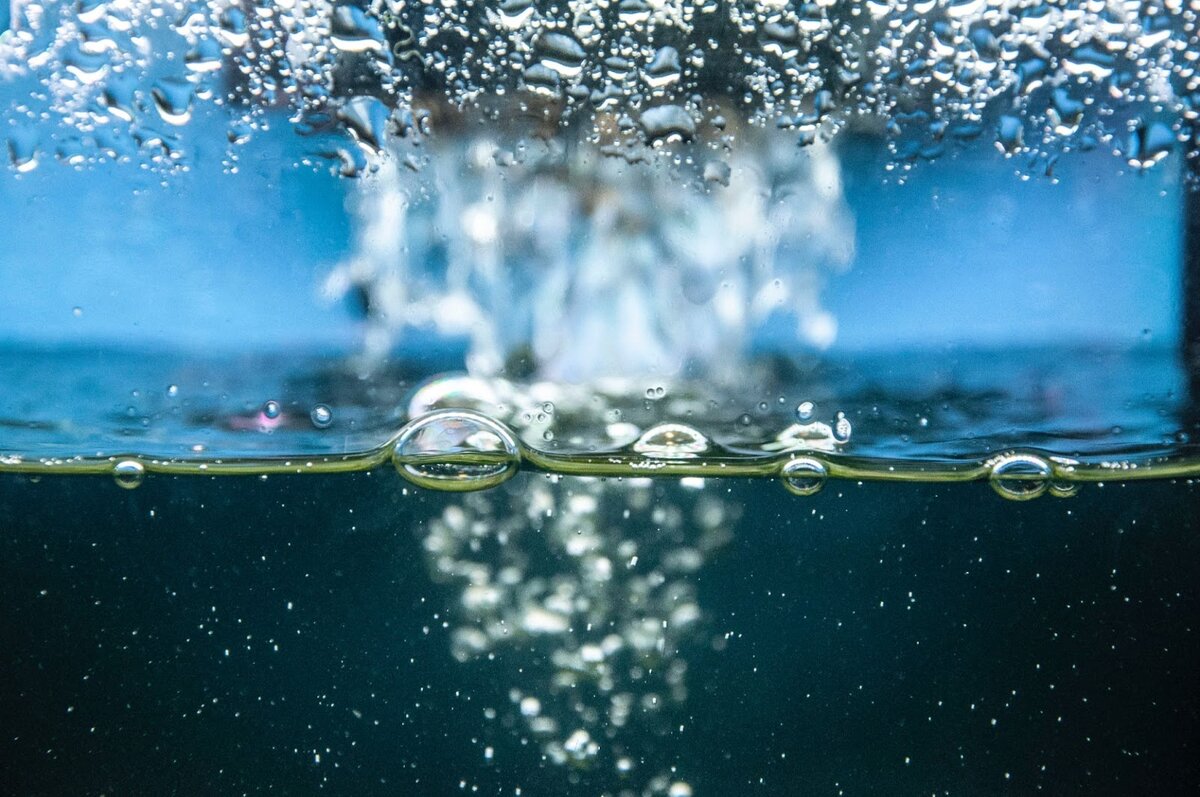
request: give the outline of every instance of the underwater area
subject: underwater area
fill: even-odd
[[[1193,794],[1200,785],[1200,483],[1200,6],[1180,0],[874,0],[862,4],[781,0],[106,0],[0,0],[0,794],[464,794],[647,797],[746,794]]]

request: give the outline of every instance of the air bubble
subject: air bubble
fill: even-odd
[[[310,417],[312,424],[319,429],[324,429],[329,427],[333,421],[333,414],[331,409],[326,405],[322,404],[318,404],[311,410]]]
[[[649,457],[668,459],[680,459],[693,458],[709,449],[708,439],[698,431],[684,424],[667,423],[655,426],[647,430],[633,445],[634,451]]]
[[[781,474],[785,488],[790,492],[799,496],[810,496],[820,491],[824,485],[828,475],[825,465],[818,460],[810,457],[798,457],[790,460],[783,467]]]
[[[269,400],[263,405],[262,412],[265,418],[273,420],[279,418],[282,412],[280,404],[274,400]]]
[[[511,431],[503,425],[481,414],[460,410],[438,410],[414,420],[403,428],[393,448],[392,461],[399,473],[409,481],[421,487],[444,491],[468,491],[485,489],[500,484],[516,474],[521,460],[519,446]]]
[[[1051,496],[1058,498],[1070,498],[1076,496],[1079,492],[1081,488],[1081,484],[1077,482],[1072,482],[1057,480],[1053,480],[1049,486],[1048,491]]]
[[[797,406],[796,413],[797,419],[803,422],[810,421],[814,415],[815,407],[814,403],[810,401],[804,401]]]
[[[1011,454],[1000,458],[993,463],[990,476],[991,485],[1002,497],[1012,500],[1028,500],[1039,497],[1046,492],[1050,485],[1052,469],[1049,463],[1037,456],[1026,454]]]
[[[143,483],[145,475],[145,468],[141,463],[135,460],[121,460],[115,464],[112,471],[114,480],[119,487],[131,490],[137,488]]]

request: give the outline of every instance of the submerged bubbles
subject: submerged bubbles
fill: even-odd
[[[521,460],[519,445],[511,431],[502,424],[478,413],[462,410],[438,410],[416,419],[403,428],[393,447],[392,462],[400,474],[413,483],[430,489],[459,492],[485,489],[500,484],[515,475]]]
[[[1012,500],[1029,500],[1041,496],[1049,489],[1053,472],[1050,463],[1038,456],[1018,453],[1005,455],[995,460],[991,466],[990,481],[992,486],[1002,497]]]
[[[1054,480],[1049,484],[1048,493],[1052,496],[1058,498],[1071,498],[1077,495],[1081,488],[1081,484],[1077,482],[1073,482],[1058,480]]]

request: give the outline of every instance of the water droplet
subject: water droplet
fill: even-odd
[[[417,486],[446,491],[468,491],[489,488],[508,480],[517,472],[521,459],[519,446],[511,431],[502,424],[478,413],[460,410],[438,410],[413,420],[403,428],[394,446],[392,460],[399,473]]]
[[[807,496],[815,494],[823,487],[827,477],[827,471],[823,463],[813,458],[807,457],[799,457],[790,460],[785,464],[781,472],[785,488],[790,492],[799,496]]]
[[[534,11],[532,0],[502,0],[499,4],[498,9],[500,22],[507,30],[517,30],[523,27],[532,18]]]
[[[329,427],[333,421],[333,414],[331,409],[326,405],[322,404],[318,404],[311,410],[310,417],[312,424],[319,429],[324,429]]]
[[[522,77],[526,89],[532,92],[552,96],[558,96],[560,89],[560,80],[559,73],[538,62],[524,70]]]
[[[166,393],[168,397],[173,398],[177,397],[179,392],[179,388],[176,384],[172,384],[167,387]]]
[[[273,420],[279,418],[281,414],[281,406],[276,400],[268,400],[264,405],[262,411],[265,417]],[[314,408],[314,413],[317,411]],[[316,423],[315,418],[313,423]]]
[[[645,110],[640,117],[640,123],[649,141],[655,143],[673,140],[689,141],[695,136],[696,128],[695,120],[685,109],[677,105],[662,105]]]
[[[38,137],[36,132],[30,128],[18,127],[12,133],[8,142],[8,148],[11,161],[14,167],[21,173],[32,171],[38,165]]]
[[[686,425],[675,423],[666,423],[651,427],[633,445],[633,450],[649,457],[669,459],[685,459],[692,458],[708,450],[709,442],[700,432]]]
[[[337,7],[333,12],[330,31],[330,39],[338,49],[348,52],[376,52],[384,50],[384,35],[379,21],[357,6],[345,4]]]
[[[355,97],[337,111],[338,118],[346,124],[346,129],[365,151],[371,154],[379,153],[383,145],[389,111],[381,101],[373,97]]]
[[[135,460],[123,460],[116,463],[112,469],[114,480],[118,486],[124,489],[135,489],[143,483],[145,475],[144,465]]]
[[[1167,156],[1176,142],[1174,133],[1169,126],[1161,122],[1155,122],[1149,125],[1141,124],[1131,133],[1127,148],[1128,163],[1132,166],[1144,169],[1149,168]]]
[[[675,47],[665,46],[657,51],[644,73],[646,83],[653,88],[660,88],[678,81],[681,75],[681,68],[679,54]]]
[[[814,403],[810,401],[804,401],[797,406],[796,413],[798,420],[806,422],[812,419],[815,409]]]
[[[538,40],[537,47],[541,55],[541,64],[560,75],[564,77],[572,77],[580,73],[587,53],[576,40],[565,34],[553,32],[543,34]]]
[[[997,140],[997,145],[1002,152],[1010,155],[1019,152],[1024,145],[1024,126],[1021,118],[1013,115],[1004,115],[1000,117]]]
[[[191,105],[193,97],[192,85],[184,80],[176,78],[163,78],[156,83],[151,93],[156,107],[162,119],[167,123],[178,126],[184,125],[191,119]]]
[[[202,73],[216,71],[222,67],[222,56],[219,44],[214,39],[205,39],[198,42],[185,56],[185,64],[188,70],[197,73]]]
[[[703,177],[706,182],[711,183],[717,183],[723,186],[728,187],[730,183],[731,175],[731,167],[725,161],[719,160],[712,160],[705,163],[703,171]]]
[[[845,443],[849,441],[852,433],[852,427],[850,422],[843,412],[838,412],[834,428],[834,437],[840,443]]]
[[[1052,469],[1049,463],[1037,456],[1026,454],[1010,454],[1000,458],[993,463],[990,478],[992,486],[1001,496],[1013,500],[1028,500],[1039,497],[1047,491],[1052,474]]]

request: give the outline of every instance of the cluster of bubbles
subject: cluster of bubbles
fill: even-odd
[[[496,718],[526,741],[537,744],[545,761],[564,767],[573,781],[591,782],[608,794],[688,796],[693,790],[670,763],[677,752],[646,741],[677,732],[688,692],[689,656],[711,637],[697,597],[695,574],[729,539],[738,508],[707,491],[647,480],[532,479],[464,497],[425,524],[424,549],[433,578],[450,586],[457,601],[451,613],[452,655],[460,662],[502,667],[511,681],[508,705]]]
[[[1200,98],[1196,9],[1184,0],[873,0],[863,3],[775,0],[466,0],[431,3],[385,0],[86,0],[70,3],[14,0],[0,37],[0,82],[18,85],[3,109],[11,158],[18,169],[33,168],[44,149],[71,163],[107,157],[172,161],[180,156],[179,132],[199,104],[228,107],[230,142],[244,142],[278,107],[301,134],[316,136],[313,152],[336,159],[349,174],[366,170],[389,136],[404,137],[430,111],[451,126],[454,110],[495,118],[518,111],[539,118],[549,131],[570,125],[602,151],[633,159],[673,141],[704,140],[703,150],[722,155],[740,119],[787,131],[794,142],[808,143],[851,125],[885,131],[899,162],[937,155],[951,142],[991,136],[1005,152],[1051,160],[1064,149],[1105,145],[1139,167],[1149,166],[1189,135]],[[730,166],[717,157],[705,168],[710,179],[721,183]]]

